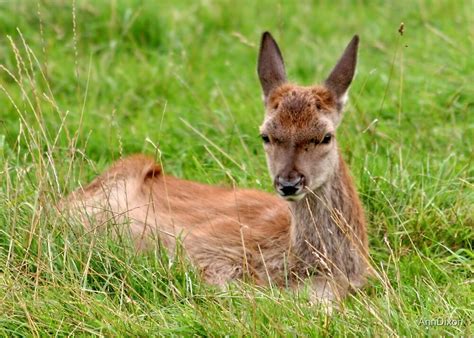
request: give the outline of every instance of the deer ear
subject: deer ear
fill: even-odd
[[[269,94],[272,90],[286,81],[286,76],[284,62],[278,45],[269,32],[264,32],[262,36],[258,60],[258,73],[261,85],[266,99]]]
[[[359,41],[358,35],[355,35],[349,43],[340,59],[328,77],[325,81],[325,85],[334,95],[335,93],[340,109],[345,102],[346,94],[354,76],[357,60],[357,53]]]

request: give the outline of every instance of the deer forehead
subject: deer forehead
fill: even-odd
[[[305,87],[287,84],[285,84],[272,91],[267,103],[267,114],[264,122],[261,127],[261,132],[270,134],[275,138],[298,141],[302,141],[316,137],[321,137],[328,132],[333,132],[334,128],[330,115],[337,109],[336,104],[332,94],[326,88],[319,86]]]
[[[307,87],[290,84],[283,84],[273,90],[270,94],[268,99],[267,108],[272,109],[277,109],[281,104],[286,111],[297,113],[305,107],[314,108],[319,111],[329,111],[337,108],[335,99],[331,92],[323,86],[313,86]]]

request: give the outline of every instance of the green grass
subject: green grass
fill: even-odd
[[[187,1],[175,1],[174,5],[135,1],[94,2],[90,1],[0,1],[0,285],[0,334],[5,336],[86,334],[103,335],[165,335],[254,336],[424,335],[469,336],[473,334],[473,281],[474,195],[473,184],[474,76],[472,3],[468,1],[361,1],[283,2]],[[361,36],[358,72],[338,138],[355,179],[368,217],[371,257],[378,274],[361,293],[348,298],[334,314],[328,316],[322,308],[309,305],[306,294],[236,283],[224,292],[204,284],[180,252],[173,261],[161,250],[137,255],[126,240],[118,241],[88,233],[68,223],[53,207],[57,200],[81,184],[88,182],[116,159],[138,151],[161,157],[167,173],[206,183],[226,185],[234,181],[240,186],[272,191],[258,131],[263,112],[261,93],[255,71],[258,40],[262,31],[271,30],[281,45],[290,79],[306,85],[324,79],[354,32]],[[462,320],[459,325],[421,326],[420,319]],[[401,21],[406,25],[403,37],[397,32]]]

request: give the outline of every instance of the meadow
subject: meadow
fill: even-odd
[[[473,6],[471,1],[246,1],[144,1],[27,0],[0,2],[0,336],[80,335],[121,336],[175,335],[230,336],[473,336],[474,141],[474,41]],[[60,198],[89,181],[116,160],[131,153],[146,153],[161,161],[167,174],[211,184],[246,187],[273,192],[258,131],[263,115],[261,90],[255,70],[260,34],[270,30],[281,46],[290,80],[307,85],[324,80],[351,37],[357,32],[361,39],[357,74],[337,137],[344,157],[351,169],[368,217],[371,261],[377,273],[364,290],[347,298],[331,315],[322,307],[309,304],[307,294],[237,282],[224,291],[205,285],[180,248],[172,260],[162,248],[138,254],[126,238],[118,239],[85,231],[62,216],[54,206]]]

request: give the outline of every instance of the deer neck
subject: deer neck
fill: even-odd
[[[352,181],[342,157],[339,155],[338,168],[329,180],[316,190],[308,192],[302,200],[289,203],[292,214],[291,237],[291,254],[293,271],[299,276],[325,271],[330,274],[357,275],[361,273],[365,266],[367,254],[367,241],[365,229],[365,223],[363,211]]]

